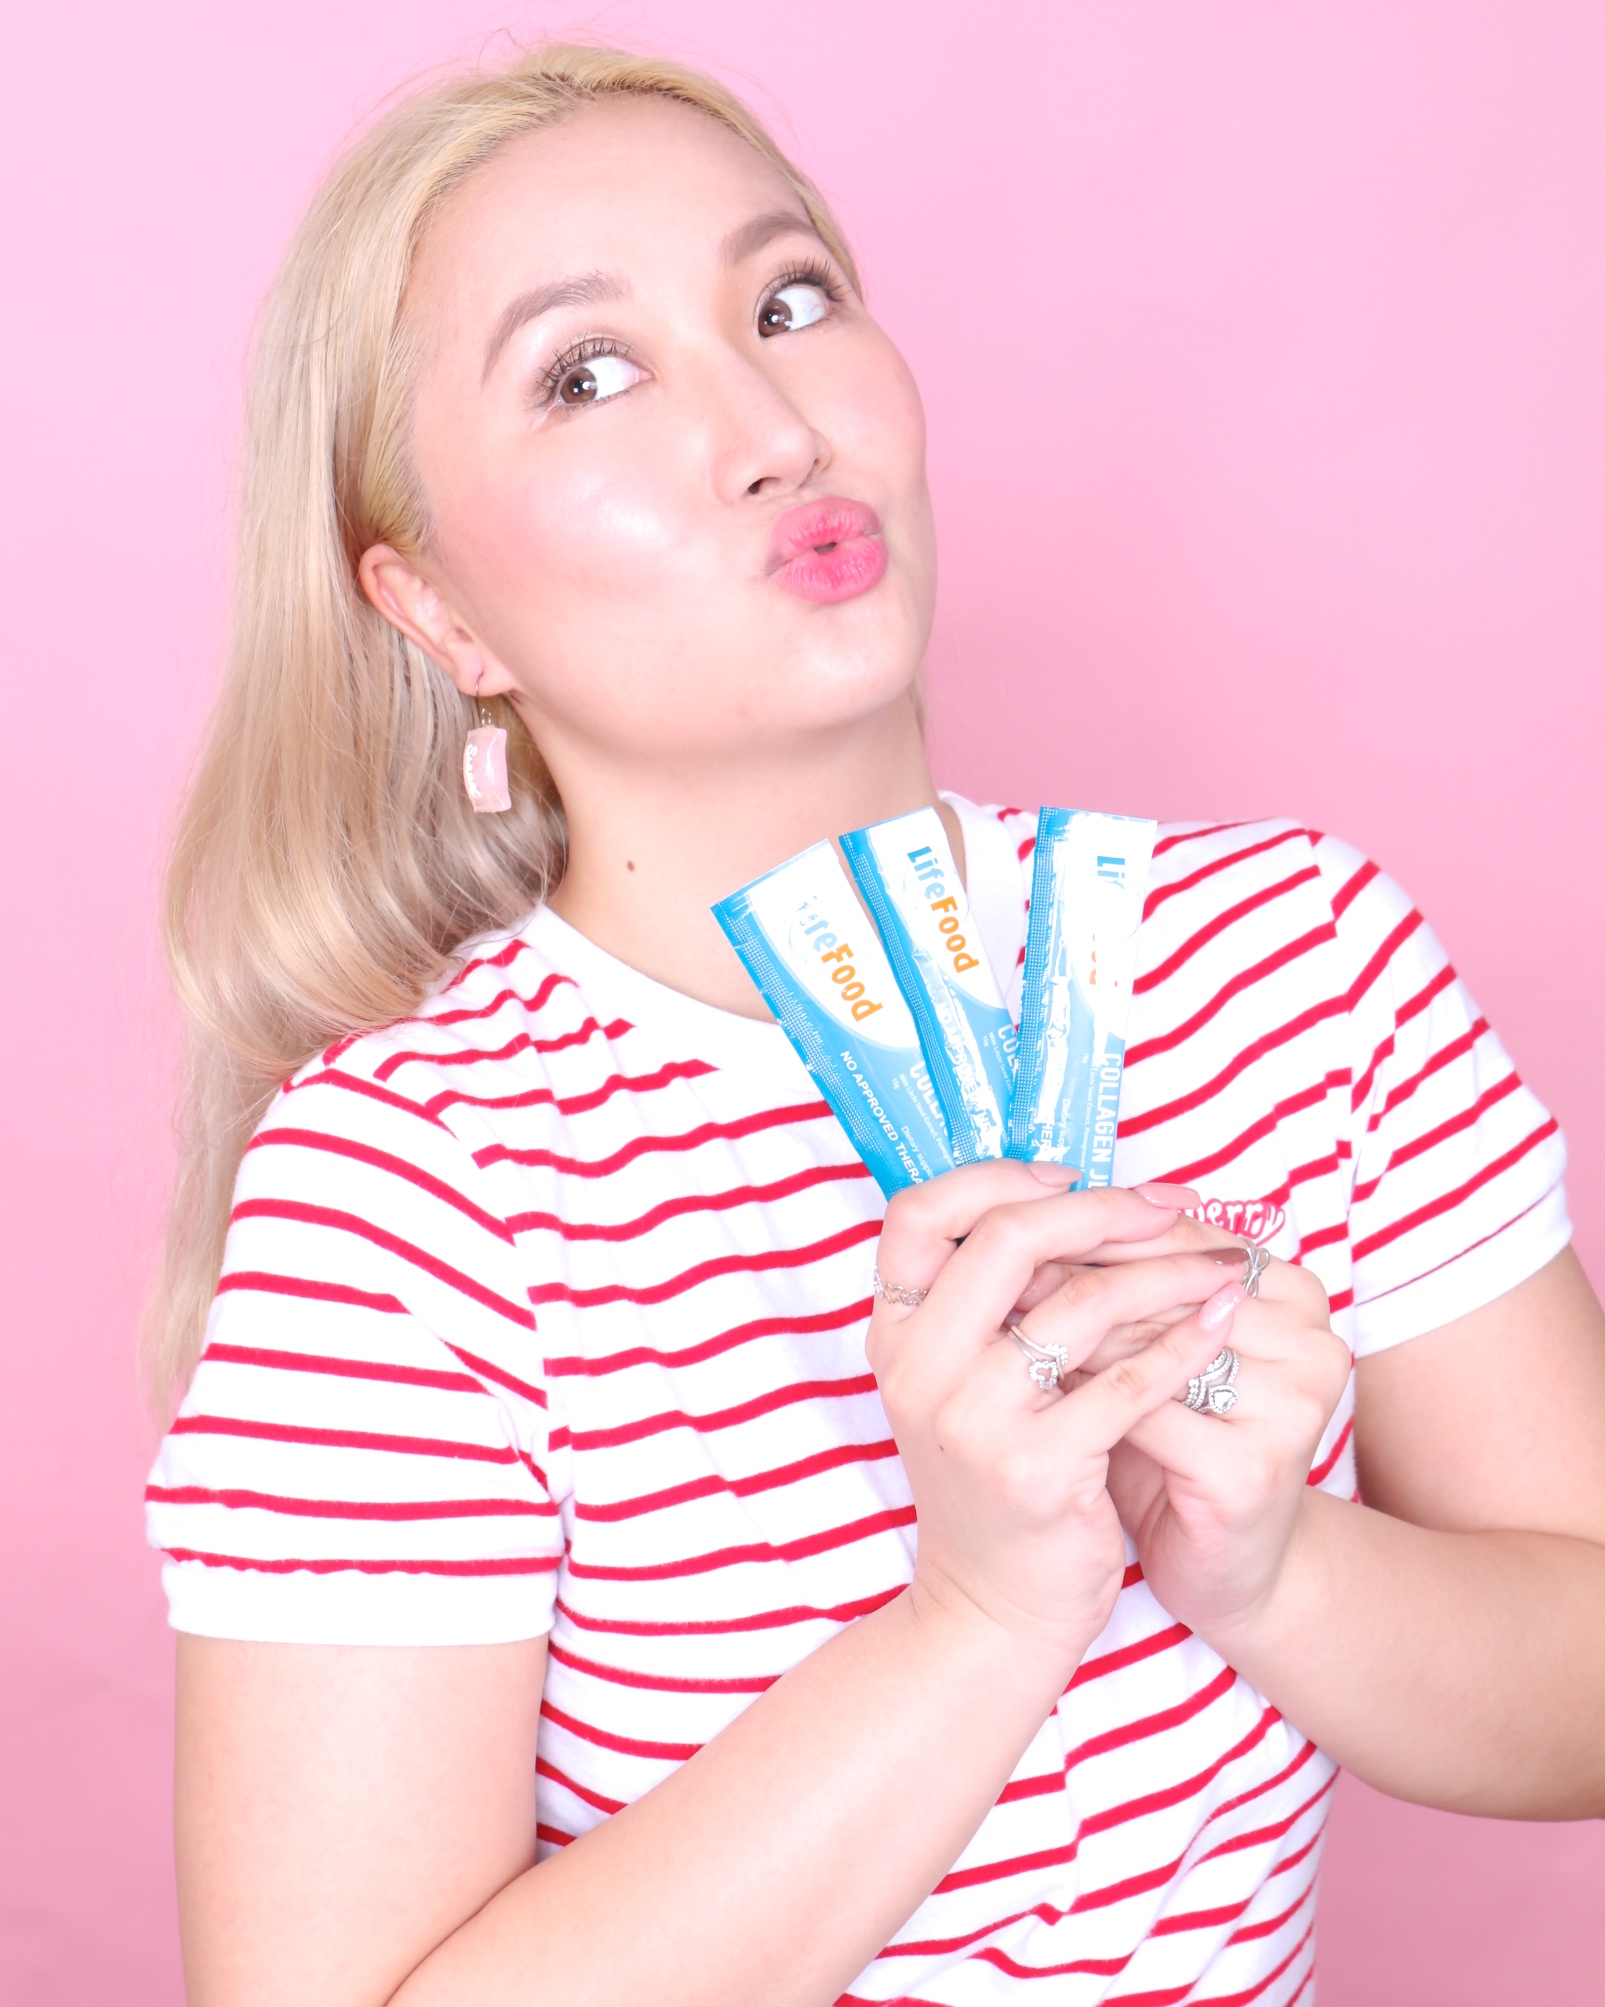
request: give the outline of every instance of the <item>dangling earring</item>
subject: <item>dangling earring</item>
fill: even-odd
[[[479,683],[483,677],[483,666],[474,693],[480,721],[478,727],[469,731],[466,738],[463,769],[465,786],[473,810],[477,813],[494,813],[510,810],[511,802],[508,783],[506,749],[507,735],[505,729],[491,725],[487,707],[479,695]]]

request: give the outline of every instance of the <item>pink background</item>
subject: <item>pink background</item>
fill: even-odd
[[[1605,607],[1605,12],[1589,0],[1364,0],[1292,9],[1273,0],[1029,0],[978,10],[951,0],[652,0],[593,13],[445,0],[285,0],[265,9],[90,4],[15,11],[0,80],[7,216],[3,629],[13,694],[4,750],[8,1146],[3,1165],[5,1412],[0,1994],[22,2007],[179,2000],[167,1831],[171,1648],[137,1504],[151,1441],[131,1366],[131,1333],[167,1177],[171,1030],[152,927],[158,858],[215,673],[241,369],[255,306],[307,193],[338,139],[378,97],[427,63],[480,48],[498,26],[625,36],[705,62],[751,93],[839,204],[881,314],[911,356],[928,396],[946,568],[932,680],[940,772],[981,798],[1052,799],[1176,816],[1293,812],[1369,847],[1421,898],[1531,1078],[1569,1126],[1584,1257],[1605,1260],[1605,1078],[1594,1038],[1605,923],[1595,762]],[[1398,1807],[1348,1784],[1340,1798],[1323,1906],[1323,2007],[1484,2007],[1597,2001],[1605,1952],[1602,1830],[1489,1825]]]

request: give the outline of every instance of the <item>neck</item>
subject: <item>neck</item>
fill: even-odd
[[[558,914],[602,949],[668,987],[725,1010],[761,1019],[770,1014],[711,914],[712,904],[814,842],[930,804],[941,809],[961,871],[964,863],[956,818],[936,796],[911,696],[902,697],[880,714],[783,755],[742,754],[692,763],[628,761],[590,747],[552,746],[547,757],[564,802],[570,835],[566,875],[549,903]]]

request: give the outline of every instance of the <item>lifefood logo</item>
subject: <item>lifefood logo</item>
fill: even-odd
[[[861,1022],[881,1010],[882,1004],[870,998],[853,962],[853,950],[850,943],[842,942],[823,919],[803,908],[799,915],[799,925],[804,938],[848,1007],[855,1022]]]
[[[907,853],[908,863],[936,921],[944,947],[951,956],[953,972],[960,973],[979,967],[979,958],[968,951],[966,939],[962,932],[957,899],[948,893],[940,862],[932,848],[928,845]]]

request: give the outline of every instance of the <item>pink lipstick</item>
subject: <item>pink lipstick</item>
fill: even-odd
[[[876,513],[864,504],[838,496],[794,508],[776,522],[769,549],[768,572],[777,584],[798,597],[818,603],[839,602],[861,594],[877,584],[887,567],[887,555]]]

